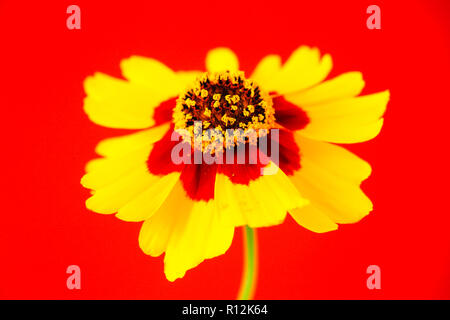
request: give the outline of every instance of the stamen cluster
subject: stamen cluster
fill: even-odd
[[[244,131],[252,130],[257,132],[272,128],[275,120],[272,100],[267,93],[261,91],[258,85],[251,80],[245,78],[243,72],[231,72],[228,71],[219,73],[205,73],[197,79],[193,85],[186,92],[179,96],[173,115],[176,130],[182,129],[188,131],[193,137],[195,124],[201,123],[203,130],[213,129],[217,132],[221,132],[225,136],[230,129],[235,130],[240,129]]]

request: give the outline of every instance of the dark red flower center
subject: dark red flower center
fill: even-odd
[[[256,180],[261,176],[263,168],[271,161],[275,162],[285,174],[291,175],[300,168],[300,150],[294,138],[293,130],[299,130],[305,127],[310,121],[303,110],[287,101],[283,96],[272,98],[276,122],[282,127],[277,127],[277,132],[270,130],[265,138],[266,146],[261,148],[259,136],[256,145],[256,154],[248,140],[241,149],[236,145],[231,154],[227,148],[224,153],[214,153],[214,162],[209,164],[204,161],[205,152],[211,153],[207,151],[200,152],[201,163],[196,163],[195,159],[197,150],[177,132],[174,123],[161,140],[155,143],[147,161],[149,172],[156,175],[164,175],[174,172],[181,172],[180,179],[188,196],[194,200],[202,200],[207,201],[214,198],[214,189],[216,174],[221,173],[227,176],[232,183],[248,185],[252,180]],[[174,98],[158,106],[155,111],[154,118],[157,125],[167,122],[172,121],[172,111],[179,107]],[[196,105],[204,106],[216,100],[211,96],[212,100],[195,100]],[[177,156],[181,156],[185,161],[174,161],[174,150],[181,150]],[[192,115],[203,121],[205,120],[193,111]],[[224,114],[228,114],[226,110],[224,112],[225,104],[221,107]],[[221,94],[230,93],[223,90]],[[245,102],[239,107],[244,108]],[[219,121],[216,116],[215,120]]]

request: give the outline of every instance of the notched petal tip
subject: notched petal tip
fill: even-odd
[[[275,91],[281,94],[285,94],[297,92],[313,87],[324,80],[328,75],[332,68],[332,60],[330,54],[321,55],[318,48],[313,48],[303,45],[294,50],[280,69],[266,85],[269,91]]]
[[[279,72],[281,68],[282,62],[280,55],[270,54],[261,59],[255,68],[250,78],[254,80],[261,86],[264,88],[267,83],[270,83],[271,78]],[[267,89],[270,91],[270,88]]]
[[[165,268],[164,273],[165,275],[167,280],[170,282],[173,282],[184,277],[186,273],[186,271],[181,273],[172,271],[167,271]]]

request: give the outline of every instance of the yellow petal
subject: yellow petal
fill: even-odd
[[[301,130],[301,134],[305,136],[313,139],[339,143],[353,143],[366,141],[375,137],[381,129],[383,122],[381,118],[385,111],[389,98],[389,91],[384,91],[379,93],[336,101],[327,103],[309,106],[303,106],[302,108],[308,115],[310,122],[305,128]]]
[[[281,69],[281,57],[277,55],[268,55],[261,60],[256,67],[251,76],[251,80],[252,79],[261,87],[267,91],[270,91],[270,87],[268,85],[272,79],[275,74]]]
[[[234,226],[224,223],[224,215],[219,215],[213,200],[208,202],[202,201],[193,201],[187,197],[180,181],[175,186],[166,200],[156,213],[144,222],[139,237],[139,243],[142,250],[147,254],[154,256],[158,256],[165,252],[165,271],[167,279],[171,281],[183,277],[186,271],[196,266],[205,259],[213,258],[226,252],[232,241],[234,230]]]
[[[329,80],[309,89],[295,93],[285,95],[285,99],[301,107],[324,103],[354,97],[360,94],[365,85],[361,72],[348,72]]]
[[[332,231],[337,229],[338,225],[321,210],[312,203],[302,208],[299,208],[289,211],[290,214],[298,224],[311,231],[318,233],[322,233]]]
[[[160,178],[149,173],[145,163],[139,166],[110,184],[96,190],[93,196],[86,200],[86,207],[92,211],[105,214],[109,214],[117,212],[122,207],[144,190],[148,188],[154,183],[160,179]]]
[[[176,72],[177,77],[181,87],[183,91],[184,90],[191,86],[194,81],[200,76],[204,73],[200,71],[178,71],[180,72]]]
[[[313,140],[303,137],[300,133],[296,133],[294,137],[296,142],[299,146],[301,155],[301,159],[305,158],[319,166],[331,172],[339,178],[351,181],[359,185],[361,182],[369,177],[371,173],[371,167],[369,163],[363,160],[351,152],[344,148],[333,144]]]
[[[87,172],[81,180],[81,184],[85,187],[90,189],[97,190],[115,182],[117,180],[139,166],[143,165],[148,157],[151,147],[144,147],[131,152],[130,152],[120,157],[117,156],[113,158],[100,158],[92,160],[87,164],[86,169]]]
[[[324,119],[326,120],[346,117],[350,120],[353,120],[355,124],[364,124],[372,122],[379,119],[384,113],[386,109],[386,106],[389,100],[389,91],[384,91],[378,93],[356,97],[329,102],[310,106],[306,104],[302,107],[314,121]]]
[[[332,67],[332,61],[330,55],[326,54],[322,58],[318,49],[305,46],[302,46],[294,51],[283,66],[279,72],[274,75],[271,81],[267,83],[267,89],[270,91],[275,91],[281,94],[292,93],[314,86],[324,80],[328,75]]]
[[[234,232],[234,227],[225,224],[215,215],[214,200],[208,202],[200,201],[194,203],[191,211],[186,219],[182,219],[176,226],[168,243],[164,261],[165,265],[164,267],[166,276],[169,281],[173,281],[184,276],[185,272],[190,269],[195,267],[205,259],[214,257],[225,253],[231,244]]]
[[[142,57],[135,56],[122,60],[121,67],[124,77],[130,81],[121,80],[101,73],[97,73],[85,79],[84,85],[87,96],[84,102],[84,110],[92,121],[100,125],[113,128],[134,129],[148,128],[154,124],[153,116],[155,108],[165,101],[178,95],[190,85],[200,73],[195,71],[185,71],[175,72],[157,60]]]
[[[122,60],[120,66],[124,77],[134,84],[137,84],[151,90],[150,93],[154,94],[156,98],[158,98],[163,101],[176,96],[184,89],[183,83],[174,71],[162,63],[157,60],[149,58],[137,56],[133,56],[129,58]],[[184,77],[187,74],[183,74]]]
[[[132,221],[136,222],[145,220],[152,216],[161,206],[166,199],[176,183],[179,179],[180,173],[177,172],[162,176],[141,193],[118,210],[116,217],[125,221]]]
[[[100,155],[107,157],[121,156],[130,152],[134,151],[143,147],[150,147],[154,143],[158,141],[162,138],[169,128],[169,124],[166,124],[145,130],[140,131],[136,133],[132,134],[115,137],[103,140],[98,144],[96,148],[96,152]]]
[[[307,202],[301,195],[282,170],[278,170],[274,175],[264,175],[256,180],[250,181],[249,185],[234,184],[226,177],[222,177],[218,176],[216,184],[220,183],[221,187],[216,187],[216,192],[217,204],[220,211],[224,211],[224,215],[228,215],[227,212],[231,215],[236,226],[247,224],[251,227],[260,227],[276,225],[284,221],[287,211],[296,208],[304,206]]]
[[[245,218],[242,214],[239,205],[235,199],[235,195],[232,183],[226,175],[220,174],[216,174],[214,197],[216,202],[216,206],[218,211],[223,214],[225,222],[230,225],[237,226],[242,226],[247,223]]]
[[[106,139],[100,142],[96,148],[96,152],[101,155],[107,157],[91,160],[86,166],[87,173],[81,180],[82,185],[91,189],[96,190],[114,182],[121,177],[140,165],[146,163],[150,152],[153,147],[153,143],[159,140],[165,133],[170,125],[162,125],[160,126],[145,130],[132,134]]]
[[[334,123],[334,125],[331,123],[322,122],[321,125],[329,125],[329,127],[325,129],[319,128],[315,126],[310,128],[304,132],[301,133],[305,136],[313,139],[332,142],[337,143],[355,143],[367,141],[372,139],[376,137],[380,132],[385,120],[381,119],[365,126],[359,126],[349,127],[342,123]]]
[[[308,199],[314,208],[306,212],[302,219],[302,209],[293,212],[293,217],[300,223],[304,222],[304,226],[313,231],[324,232],[327,228],[333,230],[334,226],[322,216],[316,216],[316,226],[311,216],[317,209],[330,218],[333,223],[353,223],[358,221],[368,214],[372,209],[372,204],[369,198],[360,190],[360,184],[370,173],[370,168],[367,163],[341,147],[300,137],[297,137],[302,155],[301,160],[301,169],[290,178],[302,195]]]
[[[237,57],[233,51],[227,48],[215,48],[217,49],[210,50],[207,55],[206,60],[206,67],[207,71],[212,72],[231,71],[235,71],[239,70],[239,62]]]
[[[226,219],[223,212],[218,211],[214,200],[214,213],[211,218],[210,230],[206,244],[205,250],[205,254],[204,258],[209,259],[223,254],[227,251],[231,244],[234,234],[234,226],[226,225]]]
[[[100,125],[113,128],[136,129],[146,128],[154,124],[153,116],[154,110],[163,100],[155,96],[150,90],[110,76],[101,73],[97,73],[92,76],[87,77],[84,82],[84,86],[87,96],[84,101],[84,109],[90,119],[94,122]]]
[[[171,191],[166,200],[154,215],[153,215],[143,223],[139,236],[139,244],[144,253],[155,257],[160,255],[167,249],[167,245],[178,223],[179,224],[184,224],[194,203],[192,200],[187,197],[181,183],[177,183]]]

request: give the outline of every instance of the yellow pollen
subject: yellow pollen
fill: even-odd
[[[197,105],[196,104],[196,102],[190,99],[187,99],[186,102],[187,105],[192,107],[193,106]]]
[[[247,78],[244,82],[244,88],[247,89],[251,89],[252,87],[252,82],[249,80]]]
[[[245,78],[243,72],[226,72],[205,73],[198,77],[187,90],[178,97],[173,113],[173,121],[176,129],[186,129],[189,134],[184,139],[190,142],[195,147],[192,138],[206,129],[214,129],[225,134],[228,129],[241,129],[245,130],[254,129],[257,133],[256,138],[251,141],[247,139],[237,139],[235,135],[232,143],[255,143],[260,135],[266,135],[268,130],[258,131],[260,129],[270,129],[275,127],[275,114],[272,99],[268,93],[262,90],[253,80]],[[224,139],[212,139],[203,142],[201,147],[203,152],[214,149],[211,144],[226,143]],[[199,120],[203,126],[195,125]],[[240,135],[235,130],[234,134]]]

